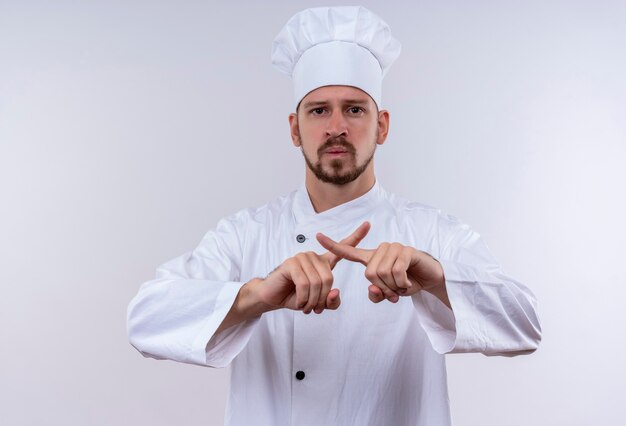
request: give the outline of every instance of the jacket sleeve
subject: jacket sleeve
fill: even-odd
[[[216,334],[217,329],[227,314],[244,282],[240,281],[242,250],[238,230],[241,226],[241,220],[233,216],[221,220],[216,228],[207,232],[196,249],[166,262],[157,268],[155,279],[143,283],[138,293],[129,304],[127,314],[127,329],[130,343],[145,357],[174,360],[180,362],[213,367],[225,367],[244,348],[258,319],[249,320]]]
[[[536,299],[532,292],[525,286],[504,273],[479,235],[457,219],[439,212],[437,222],[438,244],[440,248],[438,259],[444,271],[446,287],[451,305],[452,311],[432,294],[422,291],[413,296],[413,301],[419,315],[420,321],[436,351],[442,353],[478,352],[487,355],[497,355],[512,356],[530,353],[536,350],[541,339],[541,329],[536,310]]]

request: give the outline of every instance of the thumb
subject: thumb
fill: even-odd
[[[341,302],[340,299],[340,293],[339,289],[332,289],[327,296],[326,301],[326,308],[328,309],[335,310],[339,307]]]
[[[385,298],[383,293],[379,288],[372,284],[368,288],[368,298],[374,303],[378,303],[384,300],[385,300]]]

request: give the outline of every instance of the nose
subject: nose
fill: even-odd
[[[336,137],[341,135],[346,136],[348,135],[347,123],[343,114],[342,111],[335,109],[332,113],[327,122],[326,135],[328,137]]]

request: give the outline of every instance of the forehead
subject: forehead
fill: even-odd
[[[302,105],[313,103],[320,103],[324,102],[329,103],[347,101],[347,100],[368,103],[373,101],[369,95],[361,89],[352,86],[335,85],[331,86],[324,86],[316,89],[310,92],[302,99],[301,104]]]

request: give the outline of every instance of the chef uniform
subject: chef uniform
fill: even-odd
[[[370,190],[358,198],[316,214],[304,183],[295,191],[258,208],[245,209],[222,220],[204,236],[197,248],[157,267],[156,278],[143,284],[128,308],[128,331],[131,344],[145,356],[211,367],[231,366],[231,382],[225,424],[238,426],[321,425],[408,425],[435,426],[451,424],[444,353],[467,352],[510,356],[533,352],[542,338],[533,295],[524,285],[505,275],[478,234],[457,219],[433,207],[411,202],[387,191],[377,180]],[[364,265],[342,259],[333,270],[334,284],[341,292],[341,307],[315,315],[280,308],[216,333],[243,285],[255,277],[264,277],[286,259],[304,251],[325,252],[314,237],[319,231],[338,241],[353,232],[363,221],[371,222],[371,229],[358,247],[374,248],[383,242],[397,242],[428,253],[441,262],[452,310],[427,291],[400,298],[399,303],[373,303],[368,299]],[[379,52],[371,55],[379,69],[388,67],[399,52],[399,47],[380,18],[361,7],[309,9],[293,17],[274,43],[274,64],[316,60],[326,56],[321,52],[309,52],[321,46],[337,59],[338,68],[351,66],[348,59],[356,49]],[[351,72],[343,72],[339,75],[316,76],[313,85],[346,84]],[[359,85],[380,105],[380,91],[376,92],[377,81],[364,79]],[[297,102],[312,89],[303,81],[294,82]],[[359,51],[359,67],[369,67],[373,62]],[[304,68],[291,76],[308,80]]]

